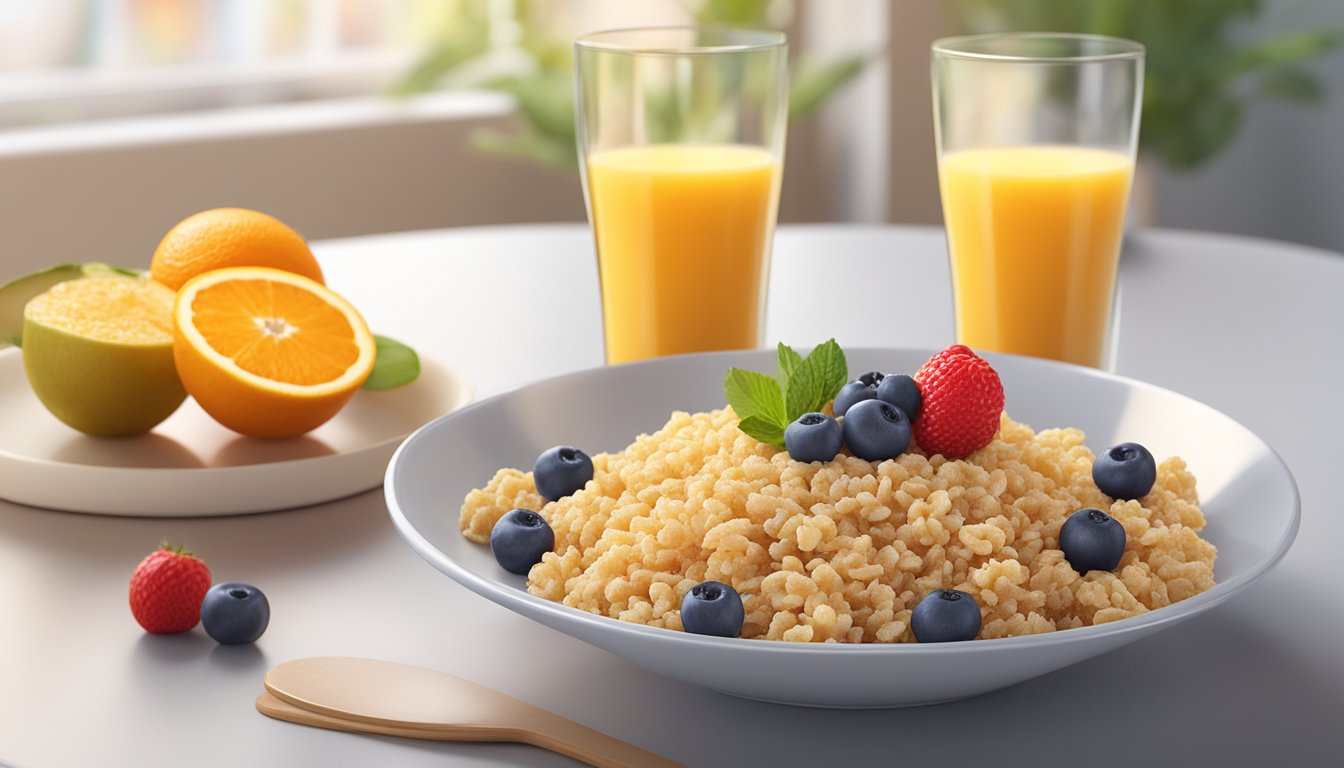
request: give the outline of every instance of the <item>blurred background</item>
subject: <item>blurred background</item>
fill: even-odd
[[[935,37],[969,31],[1040,29],[1094,32],[1135,38],[1149,46],[1140,167],[1133,204],[1135,226],[1181,227],[1284,239],[1344,252],[1344,2],[1337,0],[1044,0],[557,0],[0,0],[0,280],[58,261],[104,261],[143,267],[164,231],[189,213],[224,204],[256,208],[278,216],[312,239],[449,226],[585,219],[573,145],[570,42],[576,33],[622,26],[710,22],[782,28],[790,35],[794,59],[793,100],[781,220],[940,224],[928,74],[928,45]]]

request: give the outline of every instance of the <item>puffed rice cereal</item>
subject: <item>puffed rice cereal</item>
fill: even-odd
[[[681,630],[680,601],[693,586],[705,580],[725,581],[742,595],[746,614],[741,637],[800,642],[915,642],[909,621],[913,608],[931,590],[953,587],[973,595],[982,609],[981,639],[1040,633],[1121,620],[1185,599],[1213,587],[1214,546],[1198,535],[1204,524],[1193,476],[1177,456],[1161,461],[1153,490],[1141,500],[1111,502],[1091,481],[1092,455],[1078,429],[1047,429],[1037,433],[1004,415],[994,441],[962,461],[923,456],[915,446],[896,459],[873,463],[843,453],[828,463],[802,463],[738,430],[735,412],[726,408],[706,413],[676,412],[660,431],[639,437],[622,452],[594,455],[595,479],[573,495],[547,504],[536,491],[530,472],[501,468],[485,487],[469,492],[461,508],[460,529],[469,540],[487,544],[495,520],[514,508],[537,509],[555,530],[556,546],[528,573],[529,592],[579,609],[632,622]],[[1087,506],[1106,510],[1125,527],[1126,552],[1115,571],[1077,574],[1058,548],[1058,530],[1070,514]]]

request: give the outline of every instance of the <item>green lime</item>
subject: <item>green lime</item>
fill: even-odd
[[[24,308],[30,300],[61,282],[84,277],[114,275],[137,276],[139,271],[96,262],[84,264],[60,264],[22,276],[0,286],[0,348],[10,345],[20,345],[21,341]]]
[[[25,370],[35,395],[54,415],[73,428],[92,435],[109,436],[139,434],[149,430],[173,413],[186,397],[175,368],[172,349],[172,309],[175,292],[148,279],[112,275],[61,282],[28,302],[23,311],[22,342]]]

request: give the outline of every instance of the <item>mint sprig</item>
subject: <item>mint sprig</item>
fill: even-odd
[[[784,429],[803,414],[819,410],[832,400],[848,379],[847,361],[842,350],[833,338],[814,348],[805,358],[783,343],[778,344],[778,370],[774,378],[759,372],[734,368],[727,370],[724,386],[726,399],[740,418],[739,429],[759,441],[784,448]]]
[[[802,356],[781,341],[778,345],[778,369],[777,380],[782,391],[787,388],[788,379],[803,361]]]

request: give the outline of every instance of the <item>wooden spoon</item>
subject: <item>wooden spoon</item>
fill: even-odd
[[[678,764],[486,687],[444,673],[413,666],[377,660],[342,657],[316,657],[285,662],[271,669],[264,678],[265,689],[281,703],[273,704],[263,696],[257,700],[257,709],[266,715],[303,724],[349,731],[447,741],[499,741],[525,743],[562,754],[600,768],[672,768]]]
[[[303,725],[353,733],[361,733],[414,739],[437,740],[445,739],[440,732],[429,730],[373,724],[335,717],[308,710],[277,698],[268,691],[264,691],[256,698],[256,707],[259,712],[273,718]]]

